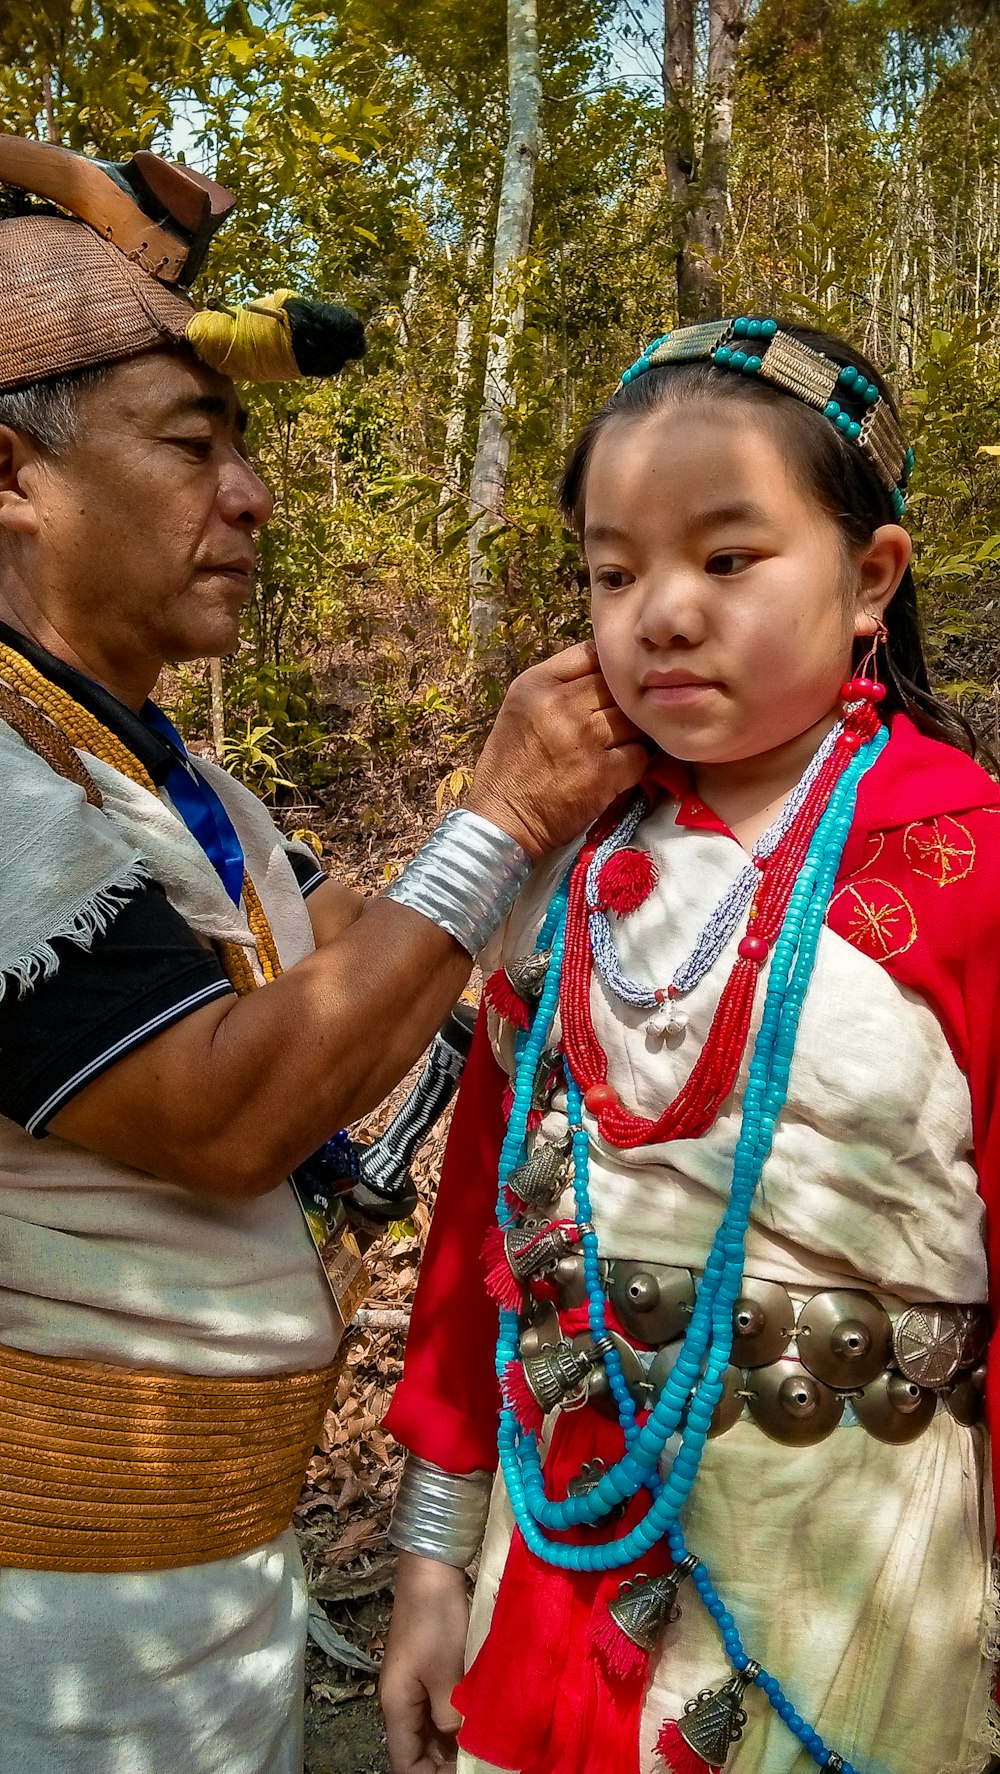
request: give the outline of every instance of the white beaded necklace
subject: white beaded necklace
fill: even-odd
[[[681,1033],[687,1021],[678,1011],[676,999],[690,992],[711,969],[747,911],[760,875],[760,863],[770,857],[790,828],[814,780],[836,746],[844,725],[839,722],[823,741],[776,818],[755,844],[750,858],[707,917],[688,956],[676,968],[668,987],[647,986],[626,976],[619,961],[609,916],[601,902],[599,879],[603,867],[616,852],[628,846],[651,805],[642,791],[630,804],[617,827],[597,849],[588,868],[585,889],[594,966],[610,991],[624,1003],[653,1012],[647,1024],[648,1033],[659,1036]]]

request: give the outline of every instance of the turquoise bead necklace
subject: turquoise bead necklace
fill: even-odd
[[[580,1085],[567,1075],[567,1111],[571,1131],[576,1217],[582,1251],[590,1330],[600,1352],[624,1436],[625,1453],[587,1493],[555,1501],[546,1496],[537,1436],[523,1431],[510,1407],[500,1412],[499,1451],[514,1514],[526,1546],[544,1562],[565,1569],[601,1573],[630,1565],[666,1536],[675,1564],[688,1556],[679,1517],[693,1487],[731,1353],[734,1304],[741,1286],[751,1205],[785,1100],[797,1029],[831,892],[854,812],[858,783],[886,744],[887,730],[881,726],[845,769],[816,828],[773,950],[763,1013],[748,1076],[729,1199],[706,1263],[682,1349],[644,1426],[638,1426],[635,1404],[607,1330],[597,1237],[589,1218],[589,1137],[583,1124]],[[557,1009],[565,938],[568,875],[551,901],[537,946],[551,952],[543,989],[530,1029],[517,1037],[513,1104],[499,1164],[498,1223],[509,1222],[506,1178],[524,1160],[534,1078]],[[748,1670],[778,1715],[821,1767],[830,1763],[853,1774],[797,1712],[774,1677],[751,1660],[703,1562],[692,1569],[693,1584],[718,1625],[728,1657],[738,1671]],[[650,1502],[641,1520],[621,1539],[594,1545],[568,1545],[547,1534],[603,1521],[623,1501],[633,1499],[644,1489]],[[518,1352],[518,1315],[501,1311],[496,1369],[501,1382]],[[662,1479],[659,1472],[665,1447],[680,1432],[680,1445]]]

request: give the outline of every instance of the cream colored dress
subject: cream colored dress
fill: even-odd
[[[752,1656],[777,1675],[800,1712],[860,1774],[977,1774],[1000,1741],[993,1705],[993,1525],[985,1431],[960,1427],[941,1406],[923,1435],[907,1446],[881,1444],[855,1422],[813,1447],[779,1446],[747,1418],[708,1445],[684,1523],[687,1543],[707,1564]],[[930,1009],[850,944],[824,927],[800,1025],[787,1100],[753,1206],[745,1273],[781,1282],[798,1297],[823,1287],[861,1287],[912,1301],[981,1302],[987,1298],[982,1204],[977,1194],[968,1086]],[[739,1128],[746,1059],[736,1089],[705,1136],[623,1152],[607,1147],[591,1128],[591,1196],[602,1255],[701,1269],[724,1208]],[[733,839],[720,833],[675,825],[675,803],[664,803],[642,825],[638,838],[659,864],[659,884],[646,904],[616,927],[616,943],[626,974],[662,984],[690,951],[706,914],[747,859]],[[674,1045],[646,1035],[644,1014],[623,1007],[596,981],[591,997],[595,1029],[609,1059],[608,1077],[632,1108],[654,1118],[692,1070],[735,957],[738,933],[705,979],[683,1001],[687,1025]],[[680,1715],[686,1700],[732,1675],[712,1623],[690,1590],[680,1620],[666,1631],[644,1706],[641,1741],[642,1774],[664,1774],[653,1746],[662,1721]],[[749,1689],[747,1730],[727,1761],[727,1774],[807,1774],[815,1766],[756,1689]],[[510,1513],[501,1478],[496,1485],[474,1606],[469,1662],[486,1635],[510,1537]],[[530,948],[564,858],[529,885],[503,942],[507,956]],[[557,1096],[544,1133],[565,1127],[564,1099]],[[460,1774],[487,1774],[487,1764],[462,1753]],[[495,1029],[497,1054],[510,1068],[510,1035]],[[760,990],[748,1056],[764,1001]],[[569,1195],[556,1212],[573,1214]]]

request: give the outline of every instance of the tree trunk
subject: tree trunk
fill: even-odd
[[[740,43],[746,24],[750,0],[709,0],[709,39],[704,137],[700,164],[678,256],[678,314],[682,323],[720,317],[722,306],[721,263],[723,250],[735,92],[736,69]]]
[[[476,285],[485,249],[487,219],[485,211],[477,216],[469,243],[466,262],[466,289],[460,306],[456,327],[451,393],[444,443],[444,479],[439,502],[442,507],[450,503],[462,485],[462,446],[466,417],[466,403],[471,382]]]
[[[215,760],[220,766],[224,764],[224,748],[225,736],[222,665],[220,657],[211,657],[209,663],[210,699],[212,738]]]
[[[47,65],[42,68],[41,77],[42,95],[45,130],[44,138],[47,143],[59,145],[60,139],[55,117],[51,69]]]
[[[490,325],[477,447],[470,484],[469,585],[469,621],[473,656],[488,652],[501,622],[501,603],[483,551],[483,536],[502,520],[510,447],[507,413],[512,400],[511,361],[524,322],[523,269],[530,239],[535,171],[541,147],[541,76],[537,27],[537,0],[508,0],[507,18],[509,131],[504,161],[495,235]]]
[[[695,69],[695,0],[665,0],[663,72],[664,121],[663,147],[665,176],[670,197],[675,209],[675,226],[682,225],[690,204],[690,187],[696,173],[696,160],[693,110]]]

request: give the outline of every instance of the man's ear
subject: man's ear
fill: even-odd
[[[38,529],[38,512],[37,508],[38,480],[37,470],[40,465],[40,452],[38,446],[22,433],[7,426],[0,425],[0,527],[9,534],[34,535]]]
[[[855,635],[867,637],[875,634],[884,611],[890,602],[910,561],[913,545],[909,533],[898,524],[886,524],[877,529],[869,546],[861,556],[858,563],[857,606],[855,621]]]

